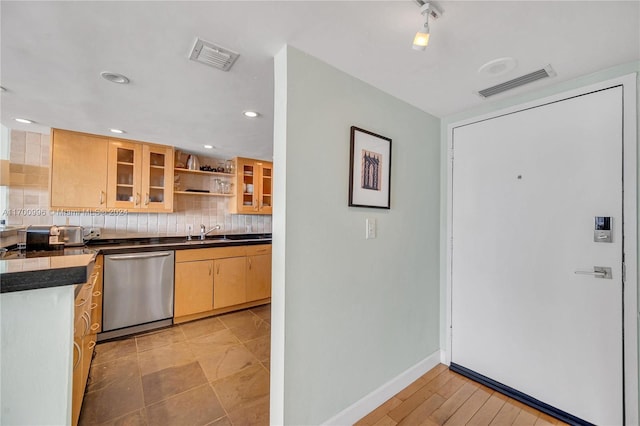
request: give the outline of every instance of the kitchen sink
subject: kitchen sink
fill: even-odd
[[[197,239],[189,240],[185,241],[186,244],[198,245],[199,244],[206,244],[222,242],[226,242],[233,241],[233,240],[225,238],[208,238],[204,240]]]

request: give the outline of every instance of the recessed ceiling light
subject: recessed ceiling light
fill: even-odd
[[[246,117],[251,118],[255,118],[259,116],[259,113],[258,113],[254,111],[244,111],[243,113]]]
[[[127,77],[121,74],[109,72],[101,72],[101,76],[105,79],[111,82],[119,84],[127,84],[131,81]]]
[[[126,132],[124,131],[119,129],[111,128],[108,130],[113,133],[120,134],[122,134]]]
[[[211,145],[204,145],[204,148],[209,149],[213,149],[213,146]]]
[[[27,124],[32,124],[33,122],[34,121],[22,118],[15,118],[15,122],[16,121],[20,123]]]

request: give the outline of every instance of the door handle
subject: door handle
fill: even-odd
[[[144,204],[147,205],[149,205],[150,201],[150,198],[149,193],[146,193],[145,202]]]
[[[596,278],[607,279],[612,279],[612,267],[606,267],[594,266],[593,271],[589,271],[577,270],[573,273],[581,275],[591,275]]]
[[[100,198],[99,200],[101,206],[104,202],[104,191],[100,191]]]

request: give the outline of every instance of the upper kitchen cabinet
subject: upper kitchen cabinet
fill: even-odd
[[[108,139],[99,136],[56,129],[52,129],[51,136],[50,202],[52,208],[80,209],[85,208],[105,208],[107,200],[107,165]]]
[[[235,196],[230,205],[231,213],[248,214],[272,214],[272,190],[273,164],[269,162],[239,157],[235,159],[236,163],[236,172],[237,182]]]
[[[122,140],[110,139],[108,150],[107,207],[124,209],[131,211],[168,212],[173,211],[173,148],[171,147],[139,143]]]

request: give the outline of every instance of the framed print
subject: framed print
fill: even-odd
[[[390,209],[391,139],[354,126],[351,129],[349,201],[349,206]]]

